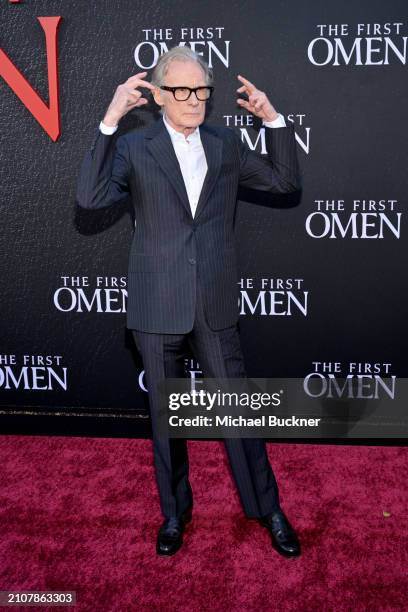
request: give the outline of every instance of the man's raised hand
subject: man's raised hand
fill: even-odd
[[[245,93],[248,97],[248,101],[241,98],[236,99],[238,104],[256,116],[265,121],[274,121],[278,116],[278,114],[270,102],[265,93],[257,89],[255,85],[245,78],[238,74],[237,78],[244,84],[236,90],[239,93]]]
[[[115,92],[112,100],[106,112],[103,123],[108,126],[116,126],[122,117],[134,108],[139,107],[148,103],[147,99],[143,97],[139,88],[146,88],[153,91],[155,87],[143,78],[147,75],[147,71],[143,71],[128,78],[126,82],[119,85]]]

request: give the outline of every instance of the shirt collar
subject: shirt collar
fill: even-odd
[[[166,119],[165,114],[163,114],[163,120],[166,127],[173,142],[185,142],[188,138],[188,142],[199,142],[200,138],[199,127],[197,126],[193,132],[186,139],[183,133],[177,131],[170,125]]]

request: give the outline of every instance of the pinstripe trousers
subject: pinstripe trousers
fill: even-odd
[[[136,330],[132,330],[136,345],[142,357],[146,381],[149,393],[149,403],[152,425],[154,464],[162,514],[165,518],[180,517],[185,510],[193,505],[193,494],[189,479],[189,465],[186,439],[177,439],[165,437],[157,433],[156,418],[160,407],[161,397],[156,385],[165,378],[185,378],[184,364],[187,346],[199,364],[205,378],[231,378],[246,377],[243,357],[237,325],[217,331],[212,330],[207,323],[203,307],[201,286],[197,276],[197,286],[195,320],[192,330],[186,334],[173,334],[151,333]],[[225,439],[224,443],[233,476],[245,514],[250,518],[259,518],[279,509],[279,495],[276,480],[268,459],[264,440],[251,438]]]

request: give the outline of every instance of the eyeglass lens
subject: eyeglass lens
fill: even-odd
[[[176,88],[174,91],[175,98],[179,101],[184,101],[188,99],[193,92],[193,91],[188,88]],[[211,94],[211,89],[208,87],[201,87],[194,90],[198,100],[203,101],[208,100]]]

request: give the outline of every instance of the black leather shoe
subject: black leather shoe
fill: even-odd
[[[176,553],[182,545],[183,541],[183,533],[186,524],[192,520],[192,510],[189,509],[182,514],[181,518],[173,517],[167,518],[163,523],[159,530],[157,540],[156,550],[158,555],[170,556]]]
[[[288,557],[292,557],[299,556],[301,552],[300,547],[300,543],[294,530],[282,510],[279,510],[275,512],[259,519],[260,524],[268,529],[271,535],[273,547],[282,555]]]

